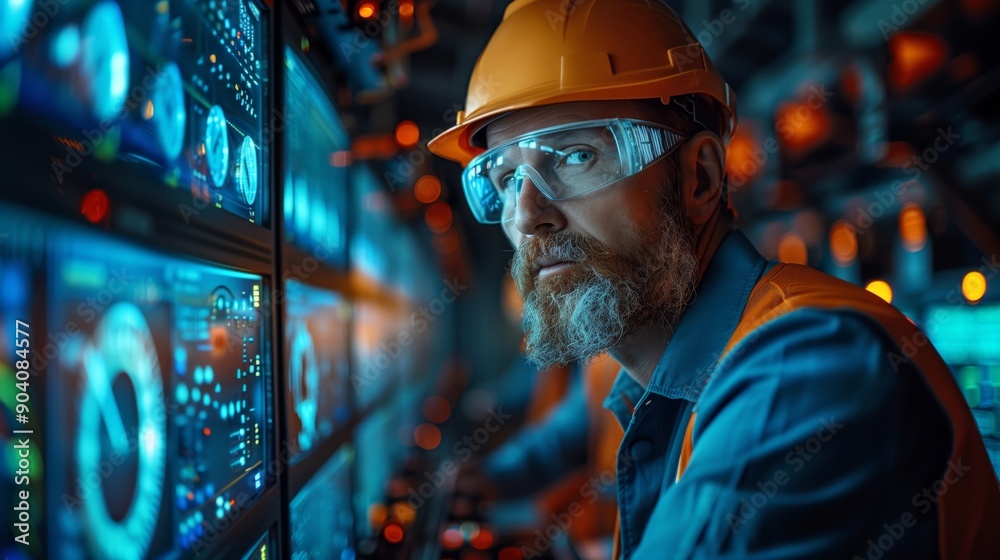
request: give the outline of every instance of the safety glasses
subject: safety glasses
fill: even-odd
[[[637,173],[668,154],[686,138],[680,132],[656,123],[629,119],[604,119],[554,126],[523,135],[491,149],[473,159],[462,173],[463,188],[472,211],[478,221],[487,224],[508,222],[513,219],[523,183],[527,178],[550,200],[565,200],[593,192]]]

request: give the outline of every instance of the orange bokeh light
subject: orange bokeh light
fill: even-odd
[[[415,428],[414,433],[414,439],[416,444],[423,449],[428,450],[433,450],[441,443],[441,432],[435,425],[427,423],[422,423]]]
[[[778,252],[778,260],[789,263],[806,265],[808,260],[808,254],[806,245],[802,237],[798,233],[790,232],[783,235],[779,243]]]
[[[441,183],[439,179],[432,175],[424,175],[417,180],[414,186],[414,195],[417,200],[422,203],[428,204],[432,203],[438,199],[441,193]]]
[[[880,280],[876,280],[866,284],[866,290],[876,295],[888,303],[891,303],[893,298],[893,293],[891,287],[887,282]]]
[[[819,144],[827,138],[831,131],[832,123],[830,115],[822,104],[816,105],[817,98],[803,101],[795,101],[780,103],[776,111],[775,127],[779,141],[786,147],[794,151],[804,151],[812,148]]]
[[[727,147],[726,160],[726,170],[730,180],[735,186],[741,186],[757,177],[764,165],[754,158],[755,152],[758,148],[751,133],[747,131],[745,127],[741,125]],[[762,149],[759,153],[764,153]]]
[[[848,265],[854,262],[858,254],[858,242],[857,233],[854,227],[843,219],[833,224],[830,231],[830,245],[831,251],[836,261],[841,265]]]
[[[407,120],[399,123],[395,130],[395,138],[399,145],[403,147],[411,147],[417,144],[419,140],[420,132],[418,126],[412,121]]]
[[[430,206],[425,213],[425,220],[430,230],[436,233],[443,233],[451,228],[453,217],[451,208],[447,203],[440,201]]]
[[[414,6],[412,0],[402,0],[399,7],[399,13],[402,18],[408,18],[412,16],[414,12]]]
[[[899,223],[900,235],[905,248],[909,251],[913,252],[918,251],[925,246],[927,238],[926,217],[921,207],[914,203],[909,203],[904,206],[899,215]]]
[[[430,422],[439,423],[445,422],[450,416],[451,410],[451,405],[445,398],[439,395],[432,395],[425,400],[422,406],[422,411],[424,415]]]
[[[370,2],[364,2],[359,5],[357,11],[359,17],[363,19],[369,19],[373,17],[376,13],[376,7],[374,3]]]
[[[449,528],[442,533],[441,538],[441,542],[444,547],[453,549],[462,546],[464,539],[462,532],[455,528]]]
[[[890,35],[888,45],[891,59],[889,65],[888,73],[890,82],[895,88],[900,90],[908,88],[924,79],[942,67],[948,58],[948,46],[942,38],[931,33],[915,32],[900,32]]]

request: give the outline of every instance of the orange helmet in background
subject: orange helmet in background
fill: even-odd
[[[666,104],[673,98],[693,94],[711,100],[718,110],[716,131],[726,144],[736,128],[735,97],[729,86],[715,69],[694,35],[673,10],[659,0],[516,0],[507,7],[502,21],[478,59],[471,76],[464,110],[457,113],[456,125],[430,141],[427,147],[434,153],[465,166],[485,148],[476,144],[474,136],[489,122],[517,109],[574,101],[659,99]]]

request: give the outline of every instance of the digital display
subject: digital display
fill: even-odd
[[[332,435],[336,426],[342,425],[349,419],[348,390],[348,326],[350,318],[350,307],[343,297],[334,292],[288,280],[286,284],[286,355],[288,359],[287,383],[288,407],[288,445],[296,461],[322,440]]]
[[[285,230],[287,240],[306,251],[312,252],[322,248],[331,255],[329,265],[342,268],[346,263],[346,221],[348,201],[348,169],[350,149],[349,137],[336,110],[323,87],[313,74],[305,60],[297,56],[291,48],[286,48],[285,60],[286,74],[286,135],[287,141],[284,195]]]
[[[933,306],[927,309],[925,324],[927,335],[944,360],[950,364],[987,365],[1000,365],[1000,347],[992,337],[1000,330],[1000,305],[981,304],[976,306]]]
[[[265,221],[269,141],[265,136],[268,73],[266,17],[258,0],[214,0],[130,1],[98,0],[68,4],[62,0],[51,12],[35,3],[34,23],[20,33],[5,34],[4,42],[12,46],[8,55],[24,60],[13,98],[18,107],[46,117],[56,144],[27,165],[44,167],[57,183],[86,182],[91,174],[116,179],[121,173],[108,173],[108,163],[118,172],[128,166],[142,171],[142,178],[191,193],[190,203],[180,210],[182,216],[212,205],[254,223]],[[124,181],[124,188],[131,188],[135,181]],[[14,3],[30,7],[32,1]]]
[[[265,323],[261,316],[261,277],[167,257],[101,238],[67,234],[55,237],[51,248],[49,314],[61,350],[47,372],[50,390],[52,430],[56,430],[49,463],[65,471],[50,478],[50,502],[68,505],[50,508],[50,545],[58,558],[155,558],[166,552],[201,553],[264,491],[265,437],[269,428],[265,393],[270,374]]]
[[[354,454],[351,447],[345,445],[336,452],[301,491],[292,499],[290,506],[292,560],[317,559],[352,560],[356,557],[353,542],[353,517],[351,507],[351,479],[350,475]]]
[[[257,542],[248,554],[243,557],[243,560],[269,560],[269,558],[274,558],[273,552],[269,556],[269,550],[274,550],[269,546],[270,540],[270,533],[268,533],[259,538]]]

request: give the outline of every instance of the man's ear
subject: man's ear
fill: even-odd
[[[692,226],[696,229],[710,219],[721,202],[725,172],[724,151],[720,139],[713,132],[701,131],[692,136],[680,148],[679,160],[683,177],[682,192],[687,216]]]

